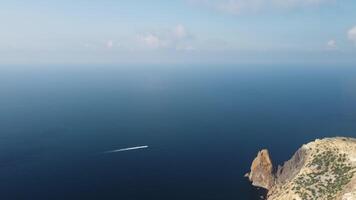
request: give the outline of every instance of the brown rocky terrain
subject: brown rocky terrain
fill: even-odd
[[[250,173],[246,175],[252,183],[252,185],[259,187],[261,187],[267,189],[271,189],[271,188],[274,184],[274,176],[272,176],[273,171],[273,167],[272,162],[270,158],[268,150],[264,149],[264,150],[259,151],[257,156],[253,161],[251,167],[251,171]]]
[[[317,140],[304,145],[294,154],[292,158],[284,163],[283,166],[278,166],[275,171],[271,159],[267,150],[260,151],[254,160],[251,167],[251,171],[247,176],[254,186],[261,187],[268,190],[267,200],[356,200],[356,139],[350,138],[337,137],[333,138],[326,138],[321,140]]]

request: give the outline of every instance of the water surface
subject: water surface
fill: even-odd
[[[149,66],[134,67],[122,66],[72,67],[33,67],[14,69],[4,66],[0,71],[0,198],[9,200],[16,199],[57,200],[69,199],[172,200],[258,200],[261,192],[250,186],[243,176],[248,170],[252,160],[260,148],[268,148],[275,162],[280,163],[290,157],[300,145],[316,138],[341,135],[346,136],[356,136],[356,70],[350,67],[298,66]],[[146,145],[150,148],[111,154],[99,154],[104,151]]]

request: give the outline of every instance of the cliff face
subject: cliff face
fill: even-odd
[[[356,200],[356,139],[336,137],[338,138],[328,138],[321,140],[317,140],[302,146],[293,156],[289,161],[285,162],[283,166],[279,166],[275,174],[268,169],[273,168],[272,163],[266,170],[259,167],[251,167],[251,171],[249,177],[255,186],[263,187],[269,190],[267,200],[310,200],[314,199],[323,200]],[[265,166],[263,163],[269,163],[270,159],[267,151],[268,158],[261,159],[262,155],[258,154],[252,165]]]

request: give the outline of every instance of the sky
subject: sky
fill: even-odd
[[[40,0],[36,1],[24,0],[0,0],[0,65],[19,64],[108,64],[127,63],[140,64],[173,63],[303,63],[356,64],[356,1],[352,0],[168,0],[139,1],[135,0],[82,0],[70,1]]]

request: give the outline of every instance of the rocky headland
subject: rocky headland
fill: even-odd
[[[356,139],[340,137],[319,139],[304,145],[296,151],[292,158],[284,163],[283,166],[274,167],[270,156],[268,150],[261,150],[253,161],[251,167],[251,171],[246,175],[254,186],[260,187],[268,189],[267,200],[356,200]]]

